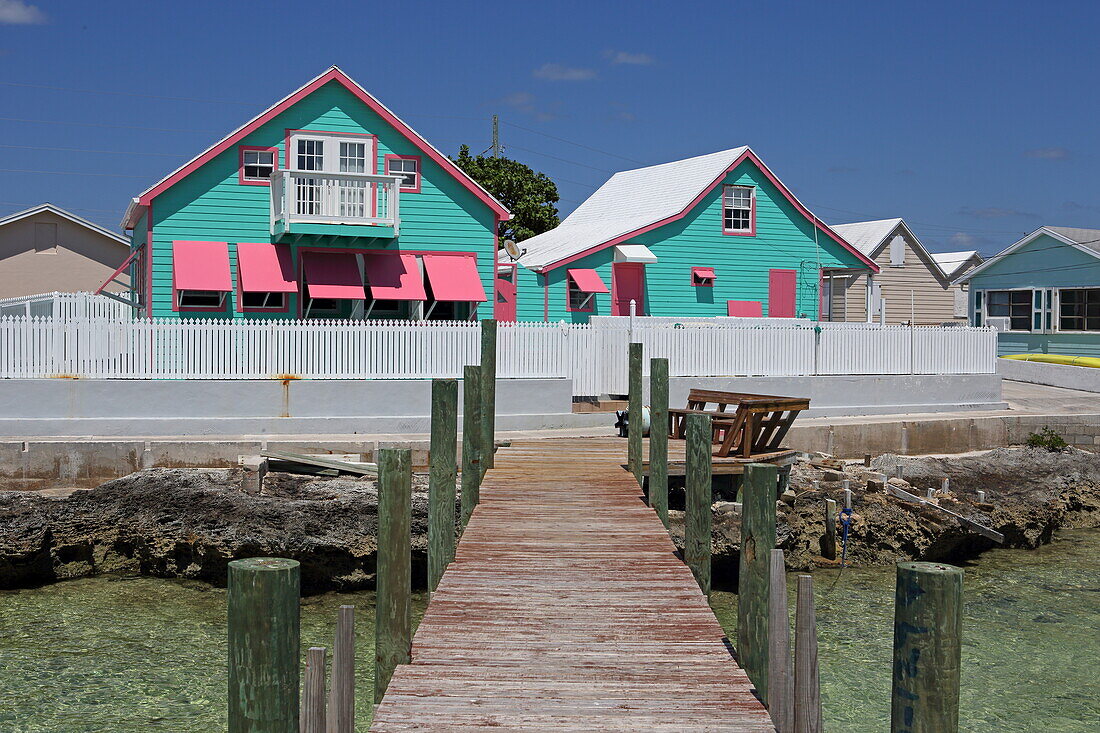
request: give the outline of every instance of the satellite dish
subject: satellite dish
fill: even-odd
[[[517,260],[521,258],[525,254],[526,250],[519,247],[514,240],[509,239],[504,241],[503,246],[506,252],[512,259]]]

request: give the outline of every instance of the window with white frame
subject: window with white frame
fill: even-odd
[[[1010,330],[1017,331],[1031,331],[1033,307],[1031,290],[1001,290],[1001,291],[985,291],[985,305],[986,317],[1008,317]]]
[[[754,188],[747,186],[726,185],[723,189],[723,228],[725,232],[734,233],[750,233],[754,230],[753,213],[753,206]]]
[[[1059,289],[1059,331],[1100,331],[1100,289],[1095,288],[1089,289]]]
[[[339,141],[339,172],[362,173],[366,173],[366,155],[367,147],[365,143],[359,142]]]
[[[401,191],[418,191],[420,187],[420,159],[413,157],[389,157],[386,161],[386,174],[391,175],[400,175],[404,177],[401,183]]]
[[[243,150],[241,158],[242,166],[242,180],[249,181],[269,181],[275,168],[275,152],[271,150]]]

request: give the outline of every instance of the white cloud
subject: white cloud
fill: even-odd
[[[532,71],[532,75],[536,78],[554,81],[583,81],[595,78],[596,73],[593,69],[585,68],[571,67],[556,63],[547,63]]]
[[[1030,150],[1025,152],[1026,156],[1032,158],[1054,160],[1065,160],[1071,157],[1070,151],[1061,147],[1046,147]]]
[[[0,0],[0,24],[24,25],[29,24],[41,24],[47,22],[47,17],[36,5],[29,5],[22,0]]]
[[[608,55],[612,64],[649,65],[654,63],[654,58],[650,55],[646,53],[634,53],[623,51],[608,51]]]
[[[520,112],[531,116],[540,121],[551,121],[559,118],[558,104],[540,105],[535,95],[525,91],[517,91],[500,98],[497,102],[510,107]]]

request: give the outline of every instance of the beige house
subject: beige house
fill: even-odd
[[[0,219],[0,298],[6,298],[52,292],[95,292],[126,259],[130,251],[128,240],[121,235],[86,220],[49,203],[45,203]],[[117,282],[106,288],[112,292],[126,292],[128,283],[125,275],[120,275]]]
[[[934,254],[928,252],[901,218],[891,219],[836,225],[830,227],[857,249],[875,261],[882,270],[871,279],[871,293],[868,299],[867,277],[841,275],[826,279],[823,285],[823,302],[828,305],[828,313],[823,314],[823,320],[856,322],[881,319],[884,310],[886,324],[899,324],[913,322],[919,326],[955,322],[966,323],[966,296],[960,285],[952,285],[952,280],[982,260],[975,251]],[[943,267],[952,267],[948,273]]]

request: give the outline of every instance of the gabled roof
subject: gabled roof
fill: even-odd
[[[887,219],[843,224],[835,224],[831,227],[854,247],[867,256],[873,259],[886,244],[886,238],[904,221],[900,218]]]
[[[129,240],[121,234],[112,231],[47,202],[7,216],[0,219],[0,227],[43,212],[49,212],[127,246],[129,246]]]
[[[979,265],[982,260],[977,250],[969,250],[965,251],[940,253],[931,253],[932,258],[948,278],[952,278],[961,273],[962,268],[973,259],[977,258]]]
[[[728,172],[745,160],[751,160],[805,217],[812,220],[821,232],[852,253],[874,271],[878,271],[877,266],[806,209],[747,146],[743,146],[692,158],[616,173],[564,220],[557,228],[523,241],[521,245],[527,251],[519,261],[527,268],[543,272],[559,267],[588,254],[623,242],[628,239],[684,217],[707,194],[723,181]]]
[[[1000,252],[987,258],[983,263],[972,269],[952,282],[957,283],[967,282],[974,276],[1039,237],[1045,235],[1063,243],[1091,256],[1100,259],[1100,230],[1079,228],[1043,226],[1032,232]]]
[[[140,215],[140,209],[147,206],[159,194],[275,117],[324,85],[333,81],[339,83],[375,112],[488,206],[502,219],[512,218],[510,212],[486,190],[417,132],[335,65],[328,69],[253,118],[135,197],[127,209],[122,222],[123,229],[131,229]]]

